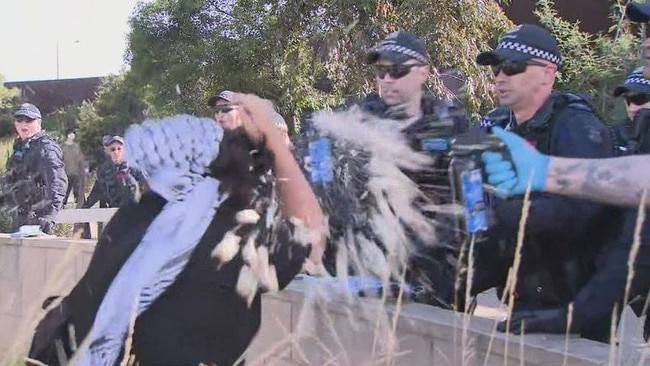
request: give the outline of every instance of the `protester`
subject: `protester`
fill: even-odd
[[[29,357],[53,365],[61,365],[65,360],[57,360],[57,352],[63,351],[68,360],[76,351],[80,365],[113,365],[120,361],[132,314],[137,314],[132,341],[134,362],[141,365],[192,365],[207,364],[232,365],[243,354],[259,328],[261,313],[261,292],[281,290],[300,270],[305,260],[318,263],[322,254],[323,216],[316,200],[278,130],[272,124],[270,103],[252,95],[234,94],[231,102],[242,112],[242,126],[224,132],[212,120],[181,116],[142,126],[134,125],[126,133],[129,160],[145,172],[151,188],[138,203],[131,203],[118,210],[99,240],[87,272],[67,297],[47,314],[36,330]],[[77,348],[88,337],[88,348]]]

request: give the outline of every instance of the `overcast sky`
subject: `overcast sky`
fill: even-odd
[[[70,78],[100,76],[119,73],[123,66],[123,57],[126,46],[126,36],[129,30],[128,19],[139,0],[0,0],[0,14],[4,15],[0,23],[0,74],[4,75],[6,81],[55,79],[57,75],[57,42],[58,46],[59,73],[60,78]]]

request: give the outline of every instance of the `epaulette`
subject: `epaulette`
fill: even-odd
[[[493,109],[486,114],[480,119],[479,123],[479,127],[483,129],[489,129],[494,126],[505,128],[510,122],[514,120],[514,115],[510,109],[506,107],[498,107]]]

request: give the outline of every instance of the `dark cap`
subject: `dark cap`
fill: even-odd
[[[365,57],[365,64],[374,64],[380,57],[384,57],[396,63],[402,63],[413,58],[423,64],[428,64],[428,54],[424,42],[418,36],[413,33],[405,31],[398,31],[389,35],[380,43],[368,52]]]
[[[643,75],[643,67],[636,68],[630,75],[629,74],[622,85],[615,88],[613,93],[614,97],[618,97],[627,92],[631,92],[643,94],[650,94],[650,80],[646,79]]]
[[[14,114],[15,117],[24,116],[25,116],[32,119],[42,119],[40,111],[35,105],[28,103],[23,103],[19,108]]]
[[[650,21],[650,4],[647,0],[643,3],[635,2],[630,1],[626,7],[626,14],[628,19],[633,22],[642,23],[646,23]]]
[[[123,138],[120,136],[114,135],[116,136],[104,136],[102,139],[102,143],[105,148],[115,142],[120,142],[123,146],[125,142]]]
[[[233,101],[234,96],[234,92],[227,90],[225,90],[220,92],[220,93],[209,98],[208,102],[208,106],[213,107],[219,99],[224,100],[232,103]]]
[[[551,62],[559,67],[562,64],[557,41],[549,31],[536,25],[528,24],[522,24],[507,32],[501,39],[496,49],[494,50],[481,53],[476,57],[476,62],[481,65],[494,65],[504,61],[520,62],[527,61],[533,58],[540,58]]]

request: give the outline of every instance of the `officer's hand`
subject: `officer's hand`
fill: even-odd
[[[508,132],[498,127],[493,127],[492,132],[505,143],[509,150],[511,158],[511,161],[506,160],[502,154],[494,152],[486,151],[481,155],[482,159],[485,164],[485,171],[488,176],[488,182],[496,187],[499,193],[506,195],[524,194],[530,181],[532,191],[542,191],[545,187],[549,161],[549,157],[540,153],[525,140],[511,132]]]
[[[54,222],[44,218],[39,218],[38,221],[40,228],[41,231],[46,234],[49,234],[54,225]]]
[[[559,308],[557,309],[513,312],[510,322],[509,332],[514,334],[529,333],[539,333],[562,334],[566,333],[567,327],[567,308]],[[497,324],[497,330],[505,333],[508,329],[507,319]],[[575,329],[574,323],[571,329]]]

